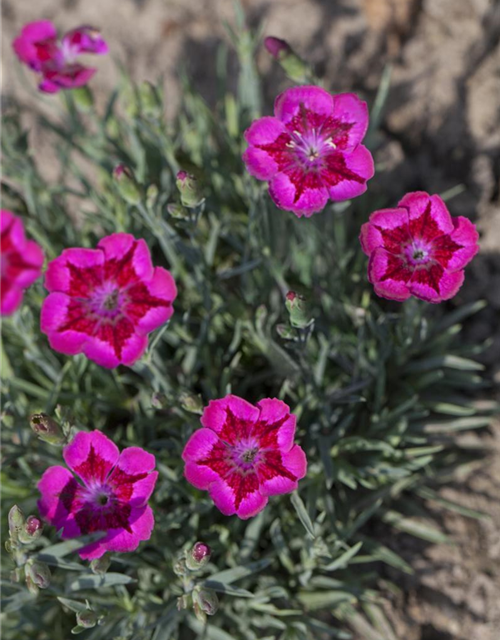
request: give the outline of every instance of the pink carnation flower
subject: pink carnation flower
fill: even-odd
[[[244,136],[250,145],[243,155],[248,171],[257,178],[269,182],[269,193],[279,208],[292,211],[299,217],[304,216],[308,217],[324,208],[329,198],[335,201],[350,199],[363,193],[366,189],[366,183],[374,174],[373,160],[370,153],[361,143],[368,126],[367,104],[353,94],[332,95],[316,86],[301,86],[288,89],[276,98],[274,110],[275,117],[264,117],[254,121]]]
[[[297,488],[299,480],[305,476],[307,467],[305,454],[301,447],[294,444],[296,420],[285,403],[277,399],[263,399],[255,406],[234,395],[229,395],[222,399],[211,401],[201,417],[203,427],[193,434],[186,445],[182,455],[185,464],[185,476],[190,483],[200,489],[208,489],[211,498],[224,515],[236,514],[244,520],[260,512],[268,503],[268,496],[291,492]]]
[[[30,23],[24,26],[20,35],[13,41],[13,48],[19,59],[43,77],[38,88],[44,92],[55,93],[62,89],[68,89],[81,87],[85,85],[95,73],[96,69],[83,66],[75,60],[82,53],[104,54],[108,52],[107,44],[101,37],[97,30],[88,26],[82,26],[68,32],[62,39],[58,42],[56,27],[49,21],[39,21]]]
[[[398,208],[380,210],[373,213],[368,222],[362,226],[360,238],[363,251],[369,256],[368,277],[379,296],[398,301],[406,300],[412,295],[428,302],[437,303],[449,299],[455,295],[464,281],[464,268],[478,251],[478,234],[474,224],[464,217],[452,218],[441,198],[436,195],[431,196],[424,192],[414,192],[406,195],[398,204]]]
[[[26,239],[22,221],[11,212],[6,210],[0,210],[1,241],[1,275],[0,308],[1,315],[10,315],[20,306],[24,290],[40,277],[44,256],[41,248],[36,242]]]
[[[120,453],[118,447],[100,431],[79,432],[63,452],[64,459],[69,468],[80,478],[80,483],[69,470],[62,466],[52,466],[45,471],[38,485],[41,496],[38,505],[40,513],[45,520],[62,532],[63,540],[97,532],[108,532],[101,539],[82,548],[79,552],[81,558],[86,559],[100,558],[105,552],[127,552],[135,550],[141,541],[149,539],[154,525],[153,511],[147,503],[154,489],[158,474],[154,469],[156,457],[138,447],[128,447]]]
[[[161,267],[153,268],[149,250],[144,239],[136,240],[131,234],[117,233],[102,239],[96,249],[73,248],[65,250],[59,257],[49,263],[45,278],[45,286],[50,293],[43,303],[41,314],[41,330],[48,335],[51,348],[68,355],[83,353],[90,359],[107,368],[113,368],[121,364],[132,365],[144,352],[148,343],[148,334],[166,322],[173,313],[172,304],[177,294],[176,285],[169,271]]]

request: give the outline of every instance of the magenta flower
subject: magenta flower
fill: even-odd
[[[40,90],[50,93],[55,93],[62,89],[68,89],[81,87],[85,85],[95,73],[96,69],[83,66],[76,61],[78,56],[85,53],[104,54],[108,52],[107,44],[101,37],[98,31],[88,26],[82,26],[68,32],[62,39],[58,42],[56,27],[49,21],[39,21],[30,23],[24,26],[20,35],[13,41],[13,48],[19,59],[35,71],[41,75]]]
[[[149,539],[154,525],[153,511],[147,502],[154,489],[158,474],[154,469],[156,457],[138,447],[128,447],[120,453],[118,447],[99,430],[89,432],[79,432],[63,450],[63,456],[67,466],[80,478],[80,483],[69,470],[62,466],[52,466],[45,471],[38,485],[41,496],[38,505],[41,516],[58,530],[62,529],[62,539],[69,539],[96,532],[108,532],[101,539],[82,548],[79,552],[81,558],[86,559],[100,558],[105,552],[127,552],[135,550],[141,541]]]
[[[275,117],[264,117],[254,121],[244,136],[250,145],[243,155],[248,171],[257,178],[269,182],[269,193],[279,208],[292,211],[299,217],[304,216],[308,217],[324,208],[329,198],[335,201],[350,199],[363,193],[366,189],[366,183],[375,173],[371,154],[361,143],[368,126],[367,104],[353,94],[332,95],[319,87],[311,86],[302,86],[288,89],[276,98],[274,110]]]
[[[441,198],[436,195],[431,196],[424,192],[414,192],[406,195],[399,203],[398,208],[375,211],[370,217],[369,221],[362,226],[360,238],[363,251],[369,256],[368,277],[379,296],[398,301],[406,300],[412,295],[428,302],[437,303],[449,299],[455,295],[464,281],[464,268],[479,250],[477,243],[478,234],[474,224],[464,217],[452,218]]]
[[[297,488],[299,480],[305,476],[307,467],[305,454],[301,447],[294,444],[296,419],[285,403],[277,399],[263,399],[255,406],[234,395],[229,395],[224,398],[211,401],[201,417],[202,428],[196,431],[185,446],[182,457],[185,462],[185,476],[190,483],[200,489],[207,489],[215,504],[225,516],[235,514],[244,520],[260,512],[268,503],[268,496],[291,492]]]
[[[148,343],[148,334],[166,322],[173,313],[172,304],[177,294],[176,285],[169,271],[161,267],[153,268],[149,250],[144,240],[136,240],[131,234],[117,233],[101,239],[97,249],[73,248],[65,250],[59,257],[49,263],[45,278],[45,286],[50,293],[43,303],[41,314],[41,330],[47,334],[52,349],[68,355],[82,353],[103,367],[113,368],[121,364],[132,365],[144,352]]]
[[[1,245],[1,274],[0,311],[1,315],[11,315],[21,304],[24,290],[40,277],[44,256],[41,248],[36,242],[26,239],[22,221],[11,212],[6,210],[0,210]]]

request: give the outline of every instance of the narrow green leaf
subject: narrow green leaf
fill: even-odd
[[[348,565],[350,560],[358,553],[362,546],[363,542],[359,542],[345,552],[338,558],[323,568],[326,571],[332,572],[344,568]]]
[[[291,496],[291,502],[295,509],[300,520],[307,532],[311,537],[313,539],[315,539],[314,526],[311,520],[304,504],[302,500],[297,492],[293,492]]]
[[[77,591],[83,589],[89,589],[109,587],[119,585],[131,584],[137,581],[133,578],[123,574],[110,572],[103,575],[84,575],[70,582],[67,588],[72,591]]]

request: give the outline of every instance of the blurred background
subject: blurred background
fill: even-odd
[[[356,91],[372,104],[384,70],[391,64],[391,86],[375,154],[379,173],[372,186],[373,197],[392,207],[406,191],[420,189],[439,194],[454,188],[455,196],[448,202],[451,214],[472,217],[481,231],[481,253],[471,265],[458,303],[484,298],[489,305],[465,327],[465,338],[475,343],[493,339],[482,357],[492,384],[483,395],[500,399],[500,100],[500,0],[241,0],[251,28],[286,39],[299,55],[311,62],[330,91]],[[118,62],[124,65],[135,80],[159,80],[164,84],[168,115],[174,114],[179,105],[180,89],[178,74],[185,70],[210,105],[215,98],[217,52],[222,42],[229,43],[223,22],[233,22],[234,8],[230,0],[3,0],[3,104],[14,100],[23,106],[32,125],[31,141],[49,179],[51,151],[36,126],[36,114],[53,110],[55,98],[37,93],[34,77],[17,63],[11,51],[11,41],[26,22],[50,18],[62,32],[85,23],[100,28],[113,54],[91,61],[99,70],[90,85],[98,102],[103,101],[119,80]],[[415,567],[415,576],[393,574],[392,579],[401,587],[394,609],[387,612],[402,640],[500,640],[500,422],[495,432],[469,436],[492,450],[490,458],[459,485],[448,485],[442,496],[486,512],[491,517],[481,522],[447,512],[438,518],[456,546],[425,545],[408,536],[386,542]],[[261,46],[257,60],[265,88],[265,113],[270,113],[274,97],[289,84],[281,70]]]

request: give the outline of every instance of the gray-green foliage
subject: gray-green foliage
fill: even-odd
[[[20,312],[4,322],[3,373],[3,529],[7,527],[7,512],[15,502],[27,513],[36,513],[37,483],[46,466],[62,463],[61,449],[37,440],[29,426],[30,413],[58,414],[66,429],[101,429],[121,446],[139,445],[155,454],[160,477],[151,501],[157,523],[151,540],[134,553],[114,556],[108,573],[95,573],[73,553],[82,541],[61,543],[49,526],[30,553],[51,567],[51,586],[36,596],[8,578],[14,564],[6,557],[3,570],[4,632],[6,640],[67,640],[72,629],[90,639],[159,640],[201,638],[223,640],[350,638],[350,628],[367,637],[387,640],[387,623],[379,606],[379,579],[384,563],[407,573],[413,569],[374,535],[374,523],[436,542],[446,540],[424,507],[440,497],[426,485],[448,478],[456,466],[470,463],[479,453],[454,439],[454,431],[486,426],[488,417],[477,413],[468,395],[483,384],[473,351],[461,344],[459,322],[480,307],[479,302],[449,314],[417,301],[391,305],[377,299],[366,279],[366,260],[356,239],[360,226],[376,206],[368,194],[349,204],[331,205],[308,221],[274,208],[264,186],[246,174],[241,159],[243,130],[260,109],[260,88],[253,57],[256,42],[242,24],[232,33],[242,65],[238,97],[227,90],[223,49],[218,57],[219,99],[213,112],[183,77],[183,103],[175,122],[165,123],[159,92],[133,85],[126,76],[103,110],[78,103],[69,92],[63,95],[63,113],[39,119],[59,159],[57,180],[46,183],[30,150],[30,134],[20,126],[20,105],[4,110],[4,205],[23,217],[29,234],[42,245],[49,261],[68,246],[95,246],[101,236],[123,230],[148,240],[155,264],[169,266],[180,289],[171,323],[151,337],[147,354],[137,365],[108,372],[80,356],[69,358],[53,352],[39,329],[39,310],[45,294],[40,281],[30,289]],[[221,515],[205,493],[195,490],[183,478],[182,448],[199,422],[199,395],[205,403],[230,391],[251,401],[274,396],[284,399],[298,417],[297,440],[307,452],[309,468],[297,494],[272,498],[266,510],[248,522]],[[199,539],[213,547],[210,564],[193,577],[174,574],[175,558]],[[180,167],[198,176],[205,200],[196,208],[181,209],[174,179]],[[206,621],[195,616],[188,596],[178,610],[177,600],[195,584],[219,595],[219,610]],[[136,205],[121,193],[111,174],[118,162],[130,167],[142,195]],[[309,323],[303,328],[291,325],[284,298],[289,289],[304,295]]]

